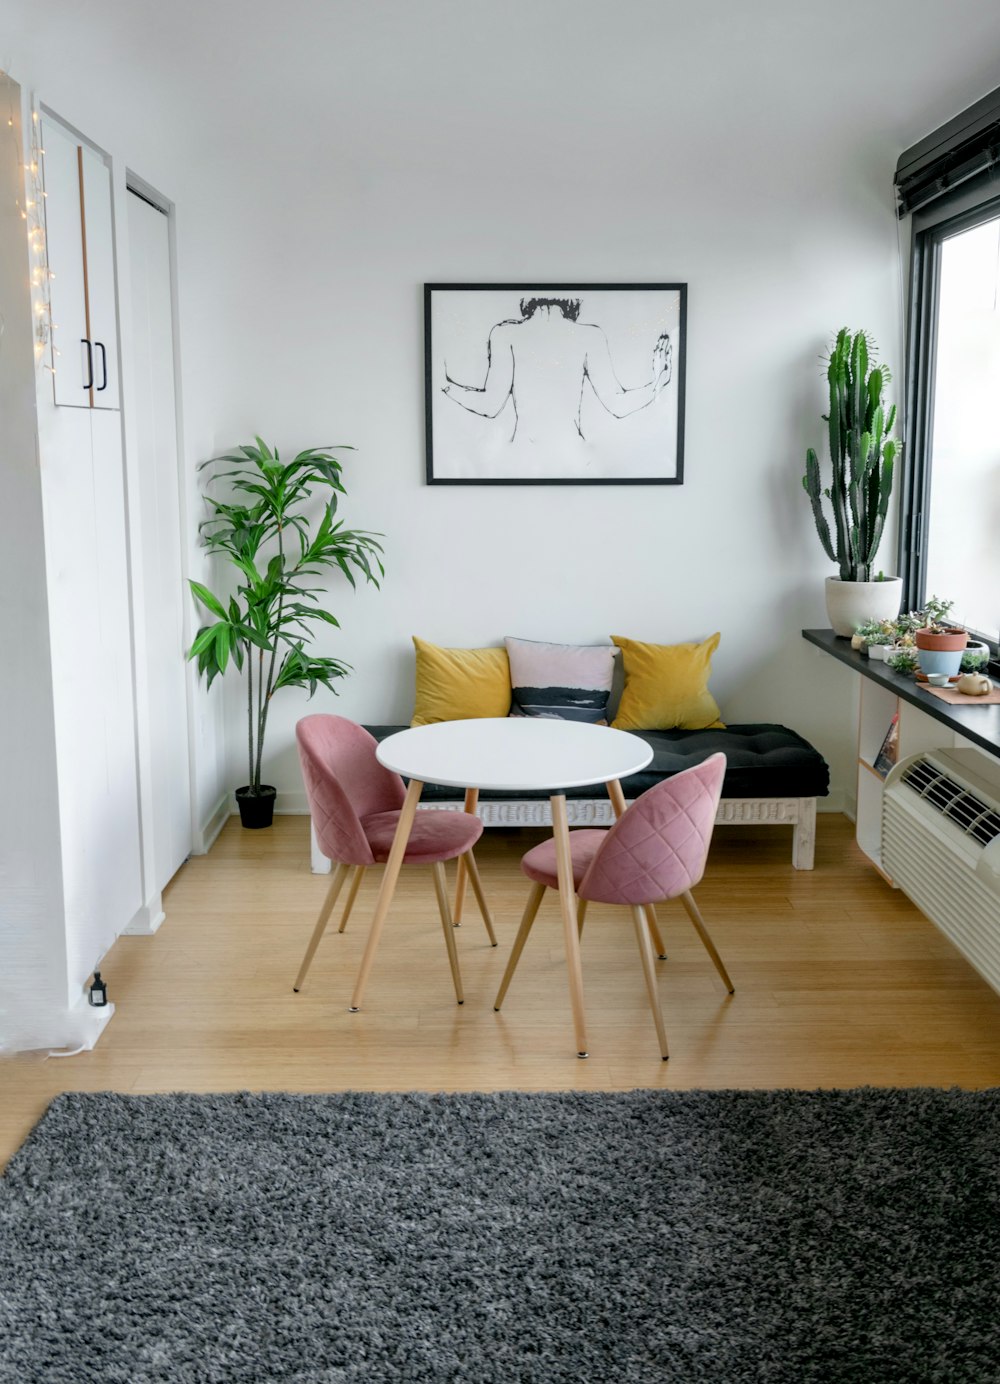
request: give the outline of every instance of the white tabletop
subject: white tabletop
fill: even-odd
[[[552,791],[618,780],[644,768],[654,756],[651,747],[639,737],[606,727],[548,718],[506,717],[442,722],[401,731],[383,740],[376,753],[381,764],[407,778],[449,786],[512,791],[545,790]]]

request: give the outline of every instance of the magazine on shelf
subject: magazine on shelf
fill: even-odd
[[[875,758],[873,768],[884,779],[898,760],[898,713],[893,716],[878,753]]]

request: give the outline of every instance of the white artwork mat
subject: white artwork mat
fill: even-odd
[[[685,289],[683,285],[637,287],[426,286],[428,478],[431,482],[681,482]]]

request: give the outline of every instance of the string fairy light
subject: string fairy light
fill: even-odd
[[[0,70],[6,91],[7,107],[6,126],[16,151],[18,165],[24,176],[23,196],[15,196],[15,209],[26,224],[36,364],[55,374],[55,367],[48,358],[59,354],[54,342],[55,325],[52,320],[50,283],[55,277],[48,264],[44,200],[46,196],[43,181],[43,157],[39,111],[32,107],[22,140],[14,97],[17,87],[6,71]]]

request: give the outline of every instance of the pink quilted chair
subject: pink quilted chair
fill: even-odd
[[[669,1057],[663,1017],[658,998],[653,953],[647,922],[655,923],[651,905],[679,897],[730,995],[734,988],[708,933],[690,890],[702,880],[726,766],[726,755],[719,753],[651,788],[638,798],[610,830],[581,830],[570,833],[574,883],[579,903],[579,926],[581,930],[588,901],[631,907],[650,1003],[664,1061]],[[500,1008],[546,889],[558,889],[555,842],[551,838],[525,853],[521,869],[534,883],[494,1007]]]
[[[322,853],[337,866],[293,988],[298,993],[347,877],[354,872],[339,929],[343,933],[367,867],[387,861],[405,796],[402,778],[380,764],[376,757],[377,741],[361,726],[340,716],[316,713],[297,722],[296,732],[305,787],[317,841]],[[417,812],[402,863],[431,865],[458,1002],[464,1003],[444,872],[444,862],[462,856],[492,945],[497,945],[472,848],[484,829],[478,817],[468,813],[429,809]]]

